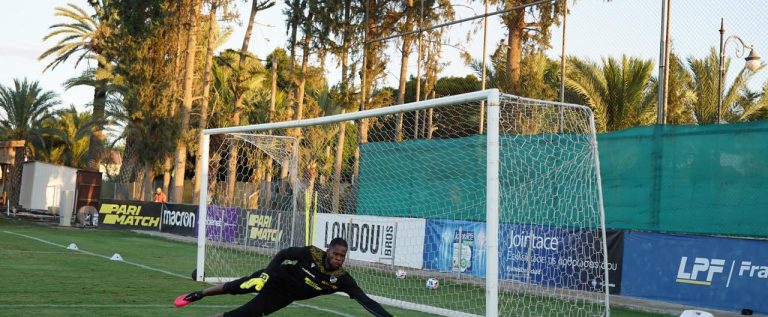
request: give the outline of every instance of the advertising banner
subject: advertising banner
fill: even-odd
[[[226,242],[233,242],[237,241],[238,215],[238,208],[209,205],[207,209],[206,239],[211,241]]]
[[[599,231],[584,229],[531,225],[516,225],[502,224],[500,228],[499,243],[499,278],[548,286],[591,291],[601,291],[605,281],[602,260],[602,237]],[[453,220],[428,220],[426,226],[424,267],[442,272],[458,272],[481,277],[485,276],[487,238],[485,228],[485,223]],[[623,243],[622,231],[607,232],[609,280],[609,291],[614,294],[618,294],[620,290],[621,262]]]
[[[625,250],[622,294],[695,306],[737,311],[747,308],[759,314],[768,314],[768,303],[765,299],[765,291],[768,285],[768,241],[717,237],[711,237],[635,232],[627,232],[625,238]]]
[[[163,232],[186,236],[197,236],[197,213],[198,205],[168,204],[162,204],[162,218],[160,227],[160,231]]]
[[[431,219],[426,221],[424,256],[424,268],[444,272],[459,272],[476,276],[485,276],[486,263],[485,244],[486,240],[485,223],[465,221]]]
[[[609,289],[609,293],[618,295],[622,293],[621,289],[622,285],[623,258],[624,254],[624,236],[625,234],[623,230],[607,230],[606,233],[608,249],[608,261]]]
[[[99,206],[99,221],[98,228],[103,229],[145,230],[157,231],[159,227],[161,218],[161,204],[152,202],[130,201],[120,201],[116,200],[102,199]]]
[[[500,232],[500,268],[501,278],[548,286],[598,292],[602,291],[605,283],[604,266],[607,265],[609,274],[609,293],[619,294],[621,274],[621,252],[623,241],[621,232],[613,231],[606,233],[608,249],[608,264],[603,264],[602,234],[599,230],[535,225],[502,225]]]
[[[425,223],[425,219],[364,216],[332,214],[320,213],[316,215],[312,240],[314,245],[323,249],[327,248],[329,242],[336,237],[342,237],[346,239],[349,245],[348,254],[348,259],[387,264],[406,267],[417,268],[422,268],[423,259]]]
[[[247,236],[243,239],[247,240],[246,245],[271,248],[280,246],[279,242],[283,239],[284,228],[290,225],[290,220],[287,216],[286,212],[259,210],[250,210],[245,214],[247,221]]]

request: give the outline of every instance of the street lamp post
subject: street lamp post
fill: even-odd
[[[724,41],[724,32],[725,32],[723,20],[721,17],[720,38],[720,46],[718,88],[717,122],[719,125],[722,121],[723,89],[722,84],[725,74],[724,62],[725,56],[725,48],[730,40],[735,40],[740,45],[736,47],[736,56],[740,58],[743,56],[747,48],[751,51],[745,59],[745,66],[748,70],[753,71],[757,70],[760,66],[760,56],[756,53],[754,48],[752,45],[748,45],[743,39],[735,35],[730,35]]]

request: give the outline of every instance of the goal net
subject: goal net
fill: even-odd
[[[487,90],[395,106],[304,120],[205,130],[204,134],[202,187],[199,226],[197,280],[224,281],[244,276],[264,267],[278,250],[290,246],[314,245],[324,250],[332,238],[343,237],[350,243],[345,267],[368,294],[383,304],[445,316],[608,316],[607,255],[596,143],[592,113],[588,107],[527,99]]]

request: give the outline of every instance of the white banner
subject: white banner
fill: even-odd
[[[326,250],[329,242],[336,237],[344,237],[349,244],[348,259],[387,264],[393,264],[397,266],[421,269],[423,265],[425,223],[424,219],[328,214],[317,214],[314,224],[313,245]]]

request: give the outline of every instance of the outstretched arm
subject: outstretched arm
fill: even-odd
[[[302,247],[291,247],[279,251],[273,258],[264,270],[255,272],[251,277],[252,278],[246,280],[239,285],[240,289],[260,291],[268,281],[270,277],[270,275],[276,272],[285,260],[298,260],[303,256],[308,253],[307,249]]]
[[[362,306],[373,315],[377,317],[393,317],[393,315],[388,312],[378,303],[369,297],[355,284],[353,284],[345,291]]]

